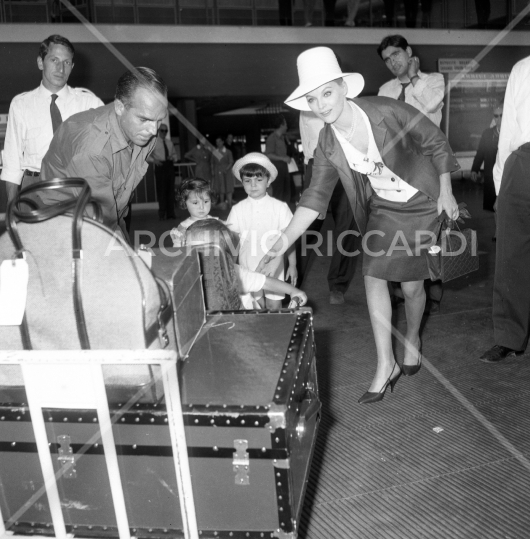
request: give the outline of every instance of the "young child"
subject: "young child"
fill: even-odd
[[[175,228],[170,231],[170,235],[173,241],[173,247],[182,247],[185,242],[185,234],[188,227],[197,220],[215,218],[209,215],[212,203],[215,202],[213,193],[208,181],[198,178],[185,180],[179,188],[177,196],[180,208],[188,210],[190,217],[183,221]]]
[[[269,248],[272,246],[289,223],[293,216],[287,204],[268,195],[267,188],[276,179],[278,172],[276,168],[266,156],[260,153],[252,152],[237,161],[234,165],[232,170],[235,178],[242,182],[245,191],[248,197],[233,207],[229,215],[226,223],[229,228],[240,236],[240,244],[239,263],[243,268],[253,271]],[[296,285],[297,277],[296,256],[294,247],[288,251],[289,266],[284,277],[284,269],[283,256],[277,259],[276,268],[272,276],[281,280],[289,279],[292,285]],[[279,309],[282,305],[283,294],[271,293],[265,293],[265,307],[272,309]],[[256,298],[263,306],[261,294],[257,294]]]
[[[305,305],[307,301],[306,294],[289,283],[251,271],[233,262],[237,252],[238,238],[220,220],[210,219],[202,219],[192,224],[186,231],[186,245],[191,248],[198,245],[205,245],[205,250],[210,248],[210,253],[214,256],[223,256],[227,262],[227,275],[215,274],[216,279],[223,279],[223,282],[205,282],[207,303],[216,304],[210,310],[236,309],[241,308],[241,303],[244,309],[254,309],[259,308],[251,294],[264,290],[278,294],[288,294],[292,299],[297,298],[299,306]],[[215,251],[216,246],[220,251]],[[207,273],[203,267],[203,273]]]

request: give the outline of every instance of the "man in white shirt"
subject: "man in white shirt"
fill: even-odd
[[[74,65],[74,48],[70,41],[60,35],[53,35],[41,42],[37,64],[42,74],[42,80],[39,88],[14,96],[10,106],[4,148],[4,159],[1,179],[5,181],[8,201],[14,198],[21,185],[25,186],[40,180],[41,162],[49,147],[55,131],[61,122],[74,114],[104,105],[102,101],[91,92],[82,88],[70,88],[67,82]]]
[[[341,182],[339,181],[334,190],[330,202],[330,208],[334,221],[334,242],[332,258],[330,264],[327,277],[330,294],[329,300],[330,304],[343,304],[345,294],[349,286],[354,274],[356,259],[353,253],[357,252],[356,239],[359,235],[350,205]],[[304,189],[308,187],[311,180],[314,151],[317,145],[320,132],[324,125],[323,121],[312,112],[300,111],[300,132],[304,156],[305,169],[304,180]],[[309,264],[310,257],[315,251],[311,247],[311,233],[319,233],[324,221],[316,219],[308,230],[309,234],[305,236],[307,247],[305,254],[301,249],[298,258],[301,280]]]
[[[413,55],[412,50],[405,38],[400,35],[392,35],[384,38],[377,49],[379,55],[395,78],[389,81],[380,87],[378,95],[401,100],[421,111],[426,116],[439,128],[441,121],[445,87],[443,74],[437,73],[426,74],[420,71],[420,62],[418,57]]]
[[[521,355],[525,351],[528,341],[530,329],[530,271],[530,198],[529,181],[530,159],[530,56],[515,64],[511,72],[507,85],[496,161],[493,171],[494,182],[497,195],[497,227],[496,260],[492,310],[495,345],[481,356],[482,361],[490,363],[500,362],[508,356]]]

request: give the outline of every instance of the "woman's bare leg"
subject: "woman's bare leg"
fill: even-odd
[[[405,337],[405,348],[404,365],[415,365],[418,363],[420,342],[419,332],[423,314],[425,309],[426,295],[424,287],[424,281],[418,281],[402,282],[401,287],[403,292],[405,303],[405,310],[407,322],[407,329]]]
[[[392,374],[394,378],[398,370],[393,370],[396,364],[392,348],[392,340],[391,323],[392,311],[387,282],[388,281],[369,276],[364,277],[368,308],[376,345],[377,355],[377,367],[375,375],[368,392],[379,392]]]

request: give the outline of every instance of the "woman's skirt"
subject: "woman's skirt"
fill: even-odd
[[[363,275],[370,276],[389,281],[402,282],[424,280],[429,278],[426,253],[429,247],[435,243],[435,233],[438,227],[437,216],[437,203],[421,192],[417,192],[414,196],[405,203],[386,200],[375,194],[370,198],[370,212],[367,227],[367,231],[363,239]]]

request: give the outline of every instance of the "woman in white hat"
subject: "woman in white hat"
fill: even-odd
[[[432,122],[412,107],[400,101],[382,97],[355,98],[363,90],[364,80],[360,73],[342,73],[332,49],[317,46],[300,54],[297,62],[300,84],[285,102],[298,110],[310,110],[325,123],[315,153],[312,180],[309,188],[304,192],[293,218],[283,235],[263,260],[258,270],[293,243],[319,214],[325,214],[333,189],[340,178],[352,208],[356,222],[363,237],[363,273],[368,305],[377,351],[377,369],[370,388],[358,401],[363,404],[382,400],[388,386],[392,390],[400,375],[415,375],[421,367],[421,345],[419,330],[425,304],[424,279],[429,278],[425,251],[432,245],[437,217],[444,209],[450,219],[458,219],[458,207],[451,190],[450,173],[459,168],[446,137]],[[387,281],[401,282],[405,298],[407,325],[404,362],[401,367],[395,360],[392,348],[391,305]]]

